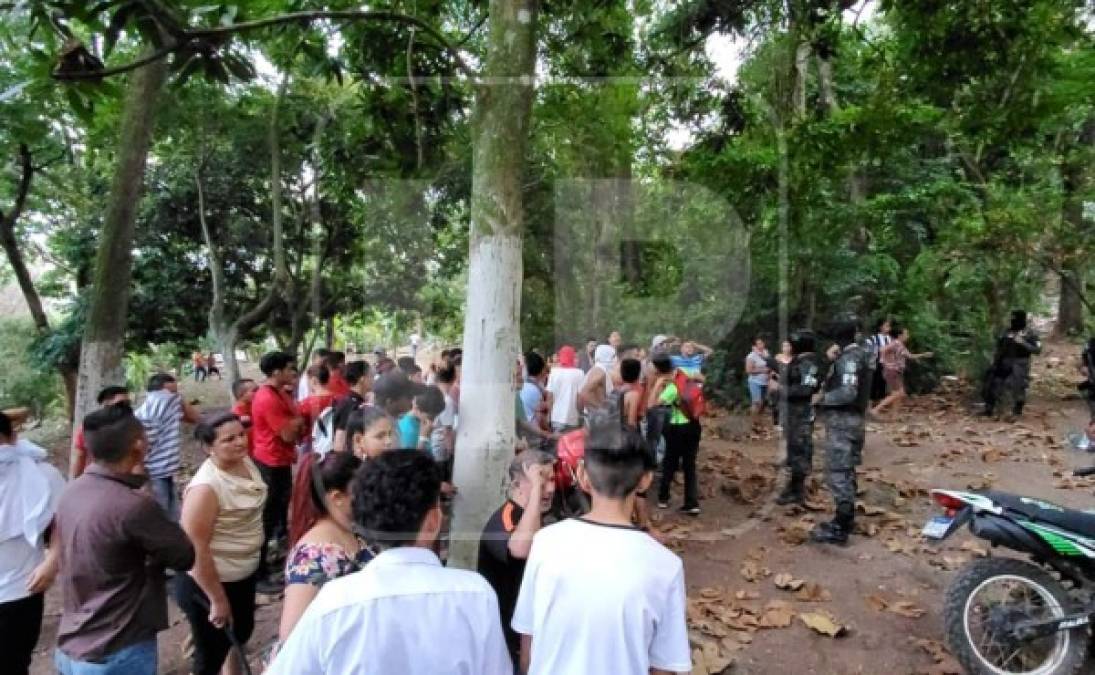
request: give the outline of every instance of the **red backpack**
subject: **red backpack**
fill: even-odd
[[[677,368],[673,381],[678,391],[680,410],[692,421],[697,421],[706,414],[707,406],[702,384],[689,378],[683,370]]]

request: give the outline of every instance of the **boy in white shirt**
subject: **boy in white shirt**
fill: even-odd
[[[641,440],[614,427],[593,430],[586,444],[585,459],[578,472],[580,486],[592,495],[592,508],[587,515],[548,526],[535,535],[512,621],[513,630],[521,635],[521,671],[534,675],[565,673],[688,673],[692,669],[686,623],[686,593],[681,559],[630,522],[637,493],[650,487],[652,476]]]

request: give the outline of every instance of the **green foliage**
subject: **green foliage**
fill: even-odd
[[[5,366],[0,371],[0,408],[29,406],[37,417],[63,414],[64,394],[60,377],[46,364],[28,357],[28,353],[38,333],[30,320],[3,319],[0,323],[0,362]]]

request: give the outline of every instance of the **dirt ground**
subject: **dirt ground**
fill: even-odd
[[[1016,491],[1077,508],[1090,507],[1095,481],[1068,478],[1068,472],[1095,460],[1064,448],[1065,433],[1082,428],[1088,413],[1074,391],[1077,347],[1052,344],[1035,363],[1031,402],[1023,419],[1014,425],[971,416],[967,389],[954,382],[935,394],[915,399],[894,421],[871,422],[860,479],[859,533],[847,548],[820,547],[804,541],[809,526],[830,516],[828,495],[816,480],[808,509],[776,507],[772,500],[782,481],[773,465],[778,445],[772,433],[752,434],[741,416],[721,414],[707,420],[700,461],[703,514],[694,519],[671,510],[656,514],[658,529],[684,559],[689,592],[689,616],[698,672],[779,673],[842,675],[857,673],[942,674],[961,672],[942,646],[941,596],[954,571],[973,556],[987,554],[986,545],[963,533],[936,547],[919,537],[920,526],[936,512],[926,494],[930,487]],[[174,609],[171,628],[160,637],[161,673],[186,673],[180,647],[189,629]],[[48,596],[47,615],[33,673],[48,673],[59,610],[59,595],[55,588]],[[250,651],[257,652],[273,639],[280,607],[276,601],[261,607]],[[226,405],[226,392],[215,382],[184,385],[185,394],[210,406]],[[201,459],[196,448],[187,447],[188,471]],[[832,638],[806,626],[808,622],[841,635]],[[814,466],[822,467],[820,428]],[[676,485],[673,498],[679,502],[682,486]]]

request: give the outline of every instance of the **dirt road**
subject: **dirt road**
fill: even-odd
[[[1019,492],[1079,508],[1091,507],[1094,482],[1066,478],[1067,470],[1095,460],[1064,449],[1065,434],[1082,426],[1088,413],[1080,400],[1062,400],[1072,393],[1074,347],[1051,346],[1036,363],[1031,405],[1022,422],[1012,425],[973,418],[965,408],[964,392],[957,388],[917,399],[896,421],[870,424],[860,483],[859,533],[848,548],[819,547],[803,541],[811,523],[830,517],[828,495],[817,483],[808,510],[776,507],[771,500],[779,485],[773,463],[777,440],[745,433],[744,419],[725,414],[708,420],[700,458],[703,514],[695,518],[662,511],[657,526],[685,561],[690,601],[690,626],[701,674],[733,662],[725,672],[845,675],[854,673],[937,674],[959,672],[942,647],[941,597],[952,572],[973,556],[986,553],[984,544],[963,534],[939,548],[922,541],[918,531],[934,510],[927,497],[929,487],[991,488]],[[175,611],[172,628],[160,637],[161,672],[186,673],[180,647],[189,629]],[[54,643],[59,599],[53,589],[33,673],[51,673],[48,651]],[[252,647],[266,645],[275,633],[279,604],[261,607]],[[213,404],[219,395],[215,385],[202,387],[199,396]],[[806,626],[807,621],[841,635],[831,638]],[[822,459],[820,432],[814,465],[820,470]],[[189,448],[191,464],[200,458]]]

